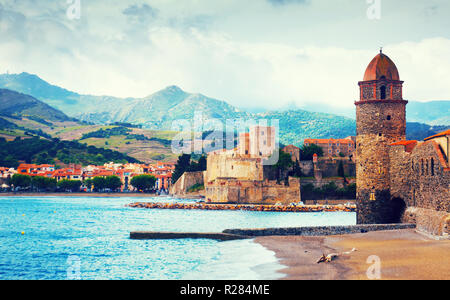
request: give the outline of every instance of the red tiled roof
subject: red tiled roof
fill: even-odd
[[[314,143],[321,144],[338,143],[338,142],[341,144],[354,144],[354,141],[347,139],[306,139],[305,138],[304,143]]]
[[[419,142],[415,140],[410,140],[412,141],[400,141],[395,143],[389,144],[392,146],[401,145],[403,145],[407,146],[406,145],[416,144]]]
[[[378,80],[384,76],[388,80],[392,80],[399,81],[400,78],[397,67],[391,59],[383,53],[379,53],[370,63],[366,69],[363,81],[369,81]]]
[[[448,130],[447,130],[438,134],[432,136],[425,139],[424,140],[424,141],[428,141],[428,140],[436,138],[445,136],[450,135],[450,129]]]

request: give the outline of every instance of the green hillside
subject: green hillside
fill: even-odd
[[[0,89],[0,111],[1,115],[8,116],[22,117],[23,116],[31,116],[36,119],[41,121],[45,120],[58,121],[68,121],[73,120],[62,112],[28,95],[23,94],[13,91],[4,89]]]
[[[140,162],[135,159],[119,152],[87,145],[74,141],[61,141],[57,139],[50,140],[34,137],[25,139],[18,138],[12,141],[7,141],[3,138],[0,138],[0,166],[11,167],[17,167],[20,162],[43,164],[68,164],[73,163],[85,165],[93,164],[100,165],[110,162],[126,163],[127,162]]]

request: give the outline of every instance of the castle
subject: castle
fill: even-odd
[[[363,81],[359,82],[360,90],[360,99],[355,102],[357,127],[356,151],[357,199],[357,220],[358,224],[379,223],[414,222],[427,231],[440,235],[447,235],[450,212],[450,130],[421,141],[406,141],[406,108],[408,101],[403,99],[403,82],[400,78],[397,68],[391,59],[381,52],[371,61],[365,72]]]
[[[227,150],[220,150],[208,154],[207,163],[207,170],[205,176],[205,197],[208,202],[219,203],[243,203],[274,204],[279,203],[284,204],[297,203],[301,201],[300,190],[300,179],[296,178],[289,178],[287,182],[277,182],[273,167],[264,163],[277,151],[276,146],[276,133],[274,127],[260,126],[253,126],[248,133],[241,133],[239,136],[239,143],[237,149]]]

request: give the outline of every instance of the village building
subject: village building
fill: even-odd
[[[296,161],[300,162],[300,148],[293,145],[288,145],[281,150],[284,152],[290,154],[293,162],[297,162]]]
[[[381,223],[412,222],[416,223],[420,229],[439,235],[448,235],[450,224],[450,160],[449,156],[450,132],[446,131],[421,141],[406,141],[406,106],[409,101],[403,100],[402,83],[396,66],[386,55],[380,52],[372,61],[367,68],[363,81],[359,82],[360,90],[360,99],[356,101],[357,133],[356,150],[357,198],[357,222],[361,224],[370,223]]]
[[[354,153],[356,148],[355,141],[351,138],[353,137],[349,137],[344,139],[304,139],[304,145],[307,146],[314,144],[322,148],[325,157],[330,157],[347,156],[345,157],[352,156]]]

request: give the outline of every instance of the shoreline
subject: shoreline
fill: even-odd
[[[57,197],[61,196],[62,197],[94,197],[103,198],[112,197],[117,198],[124,197],[149,198],[162,197],[166,197],[166,196],[154,194],[136,193],[15,193],[10,192],[6,193],[0,193],[0,197]]]
[[[436,240],[425,236],[411,229],[406,230],[382,231],[349,235],[314,237],[293,236],[281,237],[277,236],[269,237],[259,237],[254,240],[269,250],[274,252],[280,263],[285,267],[277,272],[287,275],[281,280],[368,280],[366,273],[371,264],[366,263],[369,257],[375,255],[381,259],[381,279],[387,279],[402,280],[406,279],[417,280],[429,279],[434,280],[450,280],[450,262],[447,257],[450,250],[450,240]],[[328,263],[317,264],[317,260],[324,254],[347,252],[354,248],[358,250],[350,254],[345,254]]]

